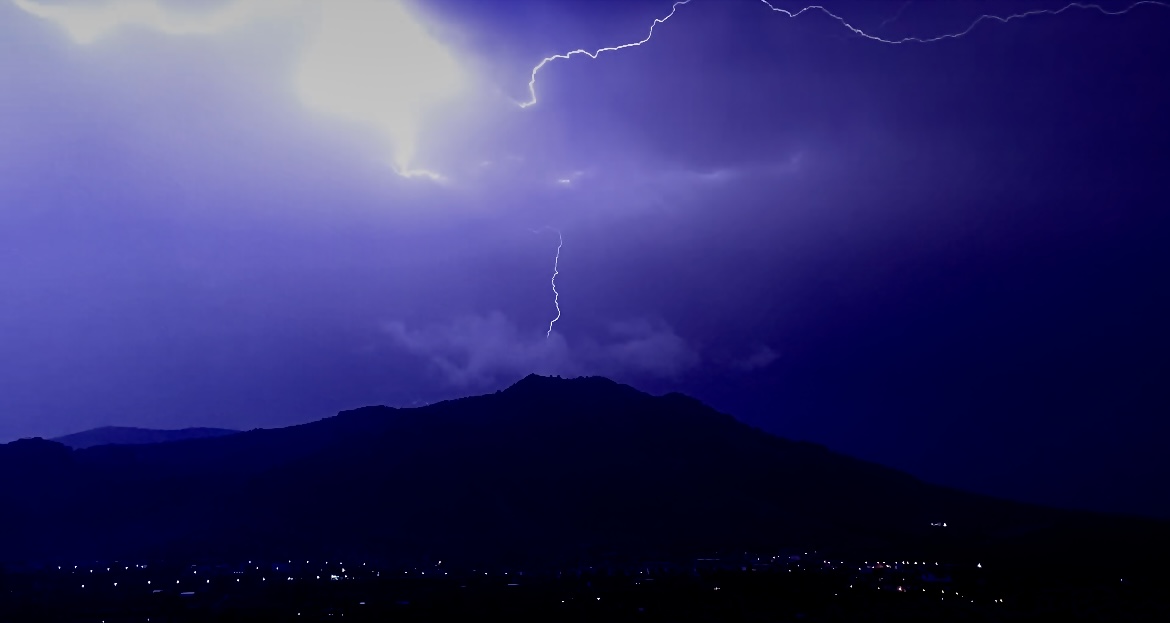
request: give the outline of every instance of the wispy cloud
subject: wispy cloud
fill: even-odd
[[[780,354],[767,345],[758,345],[754,351],[747,356],[733,362],[733,367],[737,368],[744,371],[750,371],[768,367],[780,358]]]
[[[529,373],[575,375],[640,375],[669,378],[677,376],[699,364],[700,356],[665,323],[646,320],[627,321],[611,325],[607,340],[584,339],[570,343],[562,335],[555,333],[548,337],[539,331],[522,332],[500,312],[485,315],[471,315],[458,318],[448,323],[411,328],[398,321],[385,323],[384,329],[398,347],[425,360],[451,385],[462,388],[482,387],[514,379]]]

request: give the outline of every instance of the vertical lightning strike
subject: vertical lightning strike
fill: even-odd
[[[530,230],[533,234],[538,234],[545,231],[551,231],[557,234],[558,238],[558,244],[554,261],[554,270],[550,282],[554,296],[554,304],[556,308],[556,317],[551,320],[546,335],[546,339],[550,337],[554,325],[561,317],[561,310],[559,304],[559,293],[556,286],[556,278],[559,274],[559,261],[561,252],[563,245],[563,237],[561,231],[549,226],[542,227],[544,228]]]
[[[768,0],[759,0],[773,12],[780,13],[790,18],[796,18],[808,12],[819,12],[837,22],[855,35],[880,43],[890,44],[919,43],[934,43],[949,39],[957,39],[967,35],[983,22],[992,21],[1006,24],[1011,21],[1042,15],[1058,16],[1072,9],[1096,11],[1106,16],[1118,16],[1127,14],[1139,7],[1148,5],[1170,8],[1170,2],[1159,0],[1138,0],[1124,8],[1111,11],[1098,4],[1072,2],[1058,9],[1038,9],[1002,16],[987,14],[980,15],[961,31],[926,38],[915,36],[904,37],[899,39],[886,39],[857,28],[840,16],[819,5],[812,5],[792,11],[777,7]],[[536,85],[538,71],[553,61],[583,55],[595,60],[602,52],[611,52],[639,46],[650,41],[656,26],[670,20],[681,6],[688,4],[693,0],[679,0],[674,2],[668,15],[654,20],[646,37],[638,41],[601,48],[592,53],[582,48],[544,58],[532,69],[528,87],[530,98],[526,101],[517,103],[522,108],[527,108],[537,104]],[[882,23],[877,29],[881,28],[898,17],[906,9],[904,4],[898,14]]]
[[[559,263],[559,259],[563,243],[563,236],[559,230],[554,230],[558,236],[558,244],[554,261],[554,271],[550,281],[552,289],[554,293],[554,303],[557,313],[555,318],[550,321],[548,330],[546,334],[546,340],[551,336],[551,332],[556,321],[560,319],[561,315],[561,310],[559,306],[559,293],[557,290],[555,281],[558,274]]]

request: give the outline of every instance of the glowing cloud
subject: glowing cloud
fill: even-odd
[[[83,45],[92,44],[106,35],[124,26],[136,26],[170,35],[207,35],[221,33],[249,22],[261,15],[274,13],[304,5],[304,1],[255,0],[249,2],[239,1],[206,14],[175,13],[163,8],[157,0],[117,0],[69,5],[46,5],[30,0],[13,0],[16,6],[29,14],[52,21],[63,27],[75,42]]]
[[[216,10],[192,13],[163,8],[157,0],[115,0],[51,6],[32,0],[13,0],[14,4],[27,13],[59,24],[78,45],[89,45],[123,27],[137,27],[169,35],[216,35],[262,19],[296,17],[315,27],[297,70],[296,87],[303,104],[317,111],[376,126],[393,142],[392,167],[402,176],[441,179],[437,173],[412,167],[425,115],[441,103],[460,94],[467,82],[461,68],[449,52],[424,29],[399,0],[237,0]]]
[[[320,30],[305,55],[298,76],[298,89],[303,102],[312,108],[358,121],[375,123],[395,144],[394,168],[402,175],[436,177],[434,173],[409,168],[415,156],[423,118],[437,104],[458,95],[466,83],[463,72],[452,56],[419,25],[397,0],[349,0],[345,2],[326,2],[322,4]]]

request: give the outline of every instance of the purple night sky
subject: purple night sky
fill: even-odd
[[[1115,17],[1083,9],[980,25],[959,39],[892,45],[866,39],[819,12],[789,18],[758,0],[691,0],[640,47],[550,62],[537,75],[538,104],[521,109],[533,66],[548,55],[639,40],[672,6],[663,0],[383,1],[251,0],[1,0],[0,22],[0,440],[60,435],[98,426],[257,428],[305,422],[369,403],[402,406],[497,390],[528,374],[601,374],[652,392],[684,391],[765,430],[903,469],[927,480],[1021,500],[1170,517],[1165,491],[1170,383],[1170,184],[1170,6],[1149,2]],[[857,28],[891,39],[962,32],[980,15],[1062,7],[1046,0],[966,2],[843,0],[826,5]],[[564,235],[556,286],[563,314],[549,337],[556,230]],[[1109,11],[1132,4],[1102,0]]]

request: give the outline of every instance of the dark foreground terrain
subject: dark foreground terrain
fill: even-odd
[[[106,426],[59,437],[50,440],[77,450],[106,445],[138,445],[220,437],[235,434],[240,431],[214,428],[189,428],[173,430],[143,429],[145,428]]]
[[[410,409],[366,407],[306,425],[166,443],[102,446],[78,450],[47,440],[24,440],[0,446],[0,563],[62,564],[79,560],[223,560],[360,557],[408,567],[421,561],[454,558],[485,565],[521,565],[568,568],[611,551],[642,560],[683,559],[718,550],[765,551],[788,547],[842,552],[861,558],[906,557],[1005,564],[1037,558],[1072,563],[1091,550],[1102,565],[1120,568],[1170,558],[1167,522],[1056,510],[1003,501],[927,484],[899,471],[837,454],[817,445],[776,438],[678,393],[655,397],[602,378],[565,379],[531,376],[501,392]]]
[[[839,561],[810,552],[794,555],[725,555],[678,564],[653,563],[593,566],[561,571],[445,569],[449,563],[391,570],[352,561],[251,561],[230,565],[189,565],[102,563],[8,573],[0,587],[0,619],[6,622],[41,621],[83,622],[290,621],[642,621],[1170,621],[1170,598],[1153,577],[1110,578],[1092,572],[1092,557],[1085,558],[1083,569],[1051,568],[1039,563],[1027,569],[1009,570],[931,561]]]
[[[0,446],[0,562],[4,567],[0,621],[81,621],[333,620],[563,620],[751,621],[794,620],[1170,620],[1156,596],[1170,592],[1170,524],[1160,521],[1052,509],[988,498],[933,485],[894,470],[764,433],[683,395],[652,396],[602,378],[565,379],[531,376],[500,392],[412,409],[369,407],[301,426],[163,443],[75,448],[37,438]]]

